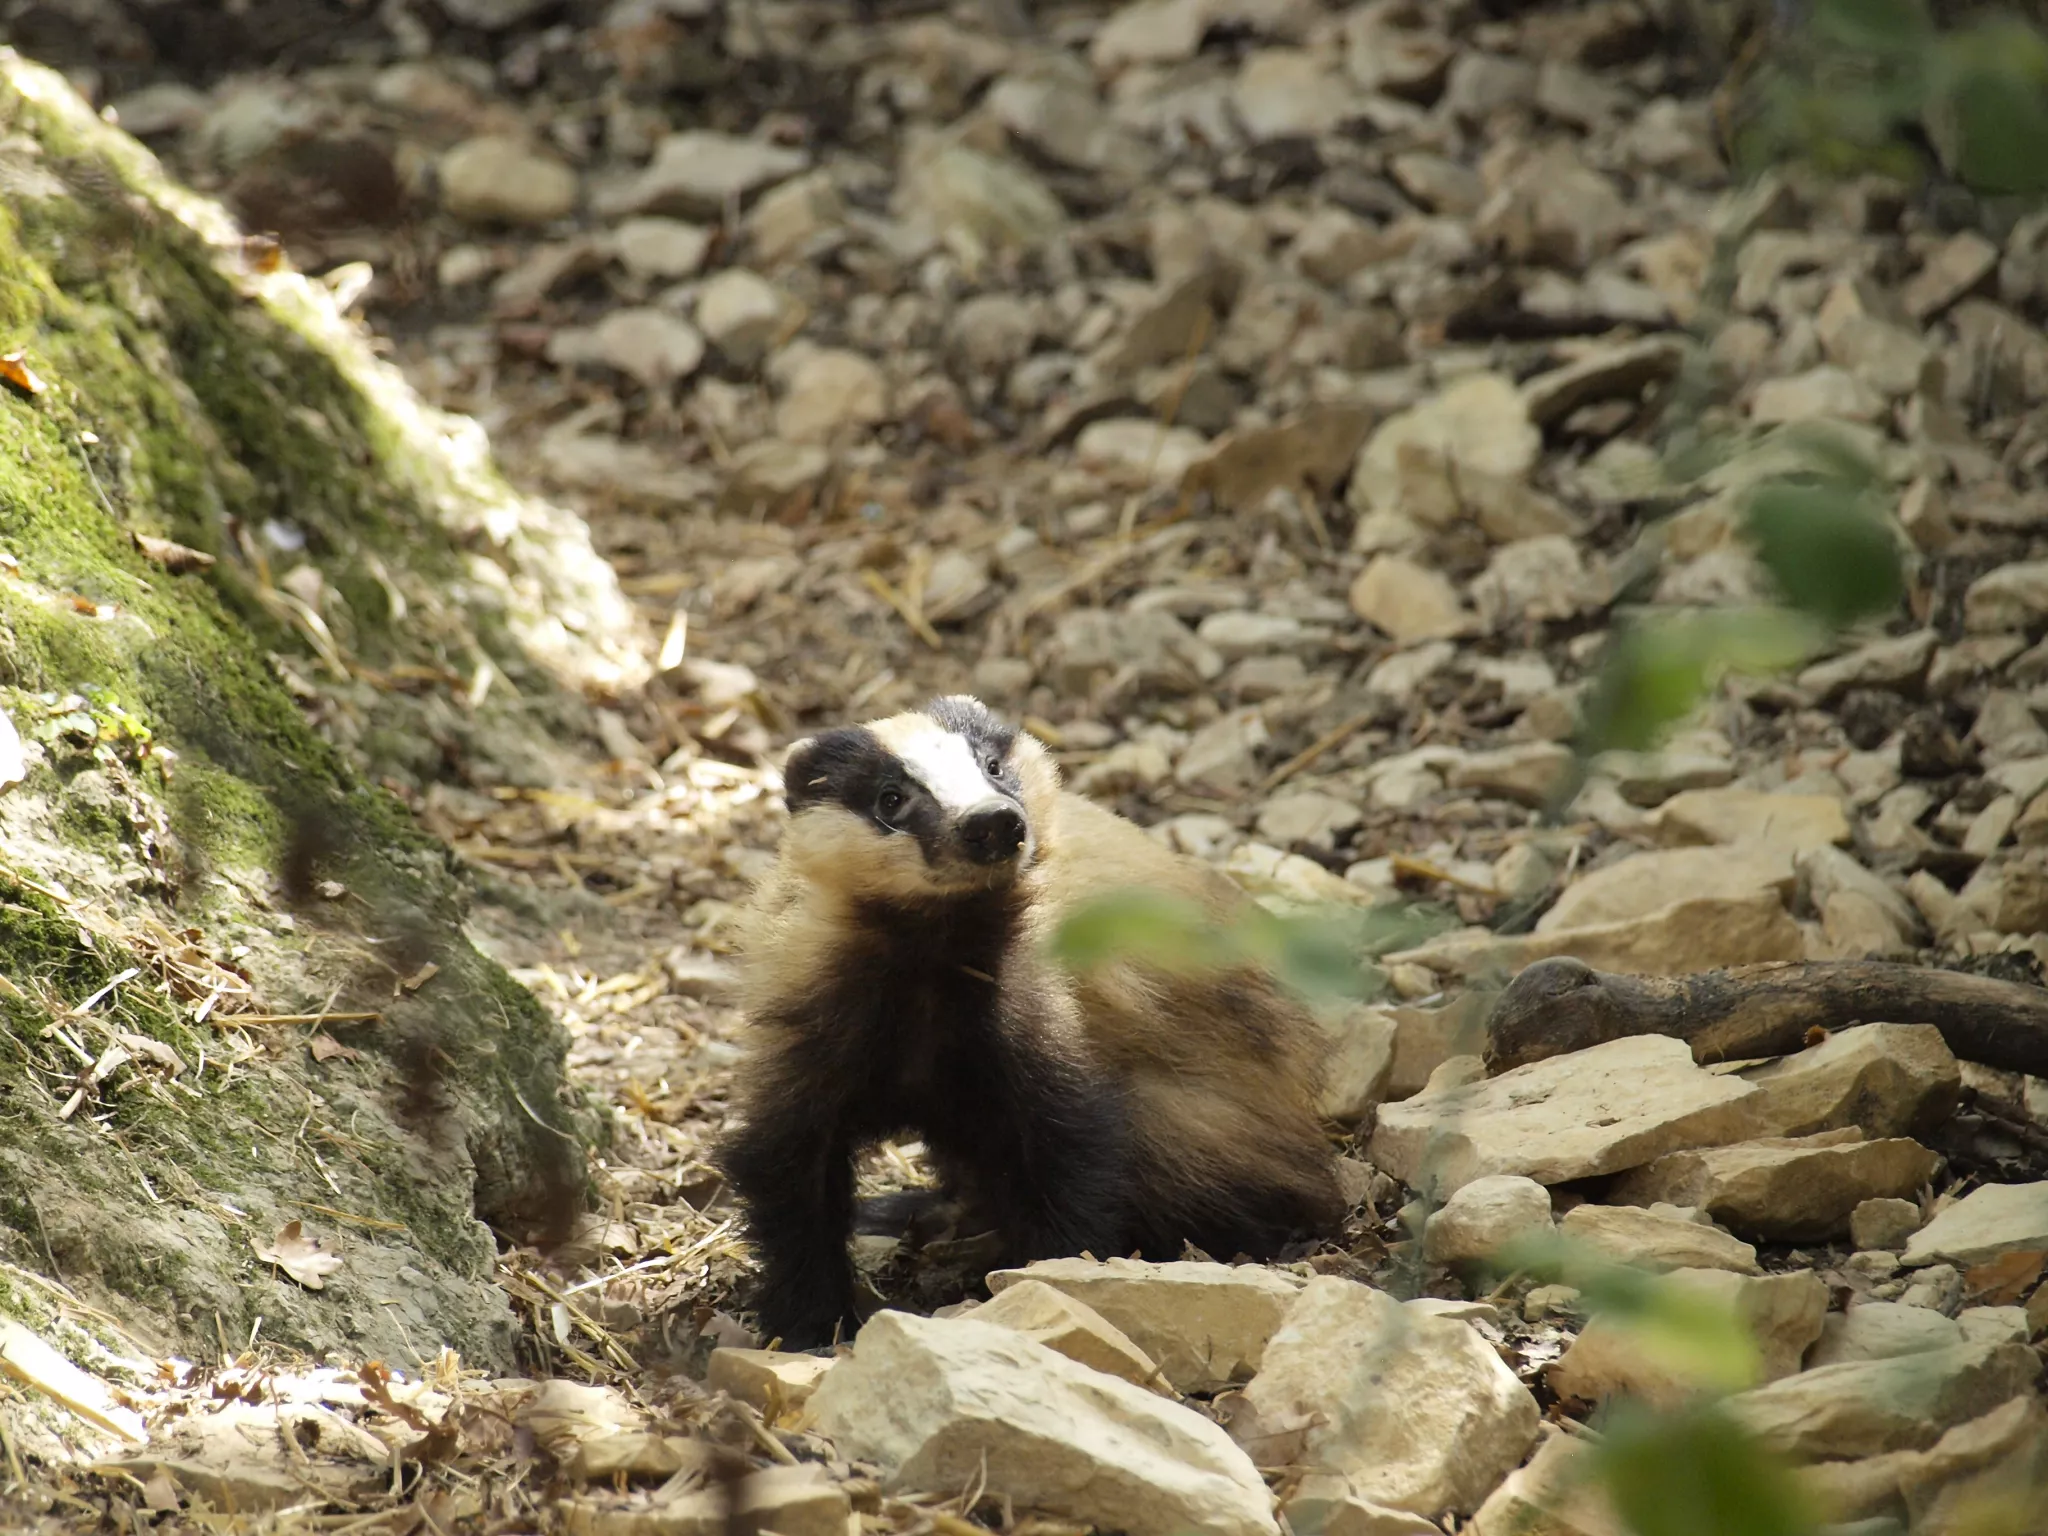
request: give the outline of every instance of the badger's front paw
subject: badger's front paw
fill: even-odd
[[[764,1344],[790,1351],[805,1351],[828,1347],[836,1341],[850,1342],[862,1323],[850,1287],[841,1293],[837,1288],[770,1282],[763,1283],[754,1300],[759,1332]]]

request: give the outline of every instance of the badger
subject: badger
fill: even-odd
[[[1129,820],[1065,789],[1046,747],[969,696],[953,694],[914,711],[822,733],[792,746],[783,773],[788,818],[775,863],[757,887],[738,932],[748,1044],[733,1089],[737,1121],[715,1153],[758,1259],[754,1307],[764,1333],[794,1348],[818,1347],[859,1327],[848,1240],[854,1219],[854,1156],[867,1144],[908,1133],[921,1136],[947,1195],[987,1222],[1009,1263],[1083,1254],[1178,1258],[1187,1242],[1218,1258],[1270,1259],[1293,1242],[1327,1236],[1344,1215],[1334,1151],[1315,1109],[1322,1034],[1309,1012],[1265,971],[1246,965],[1175,971],[1129,959],[1071,972],[1049,957],[1045,940],[1080,902],[1135,887],[1191,899],[1215,919],[1228,919],[1248,897],[1220,871],[1166,848]]]

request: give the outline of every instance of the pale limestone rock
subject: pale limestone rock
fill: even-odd
[[[1722,1143],[1745,1134],[1747,1104],[1757,1091],[1749,1085],[1697,1068],[1685,1043],[1655,1035],[1617,1040],[1519,1068],[1464,1088],[1382,1106],[1370,1151],[1371,1161],[1415,1188],[1430,1186],[1441,1196],[1490,1173],[1519,1173],[1548,1185],[1638,1167],[1680,1147]]]
[[[1813,1369],[1739,1394],[1728,1402],[1737,1419],[1772,1448],[1798,1459],[1846,1459],[1932,1446],[1945,1431],[1976,1418],[2029,1391],[2040,1368],[2036,1356],[2024,1345],[1963,1344],[1881,1360],[1852,1362]]]
[[[1901,1198],[1878,1198],[1861,1202],[1851,1213],[1850,1231],[1852,1246],[1858,1251],[1900,1250],[1924,1222],[1917,1202]]]
[[[1910,1196],[1929,1180],[1939,1161],[1935,1153],[1905,1137],[1863,1142],[1859,1132],[1844,1129],[1802,1138],[1773,1138],[1674,1152],[1626,1175],[1609,1193],[1619,1203],[1647,1205],[1659,1201],[1698,1207],[1743,1236],[1787,1240],[1824,1239],[1846,1234],[1850,1214],[1863,1199]]]
[[[712,219],[722,217],[730,203],[804,170],[809,158],[802,151],[707,130],[689,130],[663,138],[647,168],[621,193],[617,213],[673,213],[689,218]]]
[[[2048,1248],[2048,1181],[2025,1184],[1983,1186],[1937,1214],[1907,1242],[1902,1259],[1909,1267],[1945,1260],[1961,1265],[1976,1265],[2007,1252]]]
[[[2026,1344],[2032,1334],[2025,1306],[2003,1305],[1968,1307],[1958,1312],[1954,1320],[1959,1327],[1963,1338],[1969,1342],[2012,1343]]]
[[[796,353],[785,370],[783,395],[775,410],[776,432],[782,438],[796,442],[826,442],[843,431],[871,427],[888,419],[890,408],[889,386],[881,369],[872,360],[856,352],[838,348],[792,347],[783,354]]]
[[[744,228],[754,260],[772,267],[805,252],[815,242],[824,240],[844,221],[846,210],[843,197],[829,171],[815,171],[779,184],[762,193],[745,217]]]
[[[1424,1234],[1424,1254],[1431,1262],[1450,1265],[1489,1261],[1506,1243],[1531,1234],[1552,1231],[1551,1195],[1543,1185],[1520,1175],[1495,1175],[1474,1180],[1458,1189],[1429,1219]]]
[[[1666,802],[1647,818],[1652,829],[1666,845],[1733,843],[1763,839],[1794,854],[1811,848],[1847,842],[1851,831],[1839,800],[1829,796],[1782,794],[1727,787],[1683,792]]]
[[[1952,236],[1929,255],[1919,272],[1904,284],[1900,296],[1907,311],[1917,320],[1926,322],[1995,277],[1999,261],[1999,248],[1976,230],[1964,230]]]
[[[1361,449],[1350,483],[1349,499],[1356,511],[1395,510],[1403,462],[1410,454],[1447,461],[1456,470],[1515,482],[1525,479],[1541,449],[1541,437],[1516,386],[1503,375],[1479,372],[1457,380],[1431,399],[1385,420]]]
[[[1435,1007],[1408,1005],[1387,1008],[1396,1026],[1394,1061],[1386,1089],[1387,1099],[1406,1099],[1422,1089],[1438,1066],[1453,1056],[1476,1054],[1482,1049],[1485,1037],[1485,1009],[1482,999],[1468,992]]]
[[[1572,882],[1535,926],[1539,933],[1634,919],[1683,897],[1745,897],[1760,891],[1771,891],[1781,900],[1790,896],[1796,882],[1792,854],[1784,846],[1763,842],[1748,842],[1717,846],[1671,848],[1641,852],[1584,873]]]
[[[1079,1364],[1010,1329],[967,1317],[939,1320],[883,1310],[861,1327],[851,1356],[835,1365],[809,1403],[808,1422],[846,1457],[876,1463],[893,1489],[941,1490],[976,1485],[1029,1509],[1143,1536],[1174,1536],[1191,1531],[1217,1536],[1276,1536],[1269,1495],[1254,1466],[1212,1421],[1151,1391]]]
[[[1701,1221],[1668,1214],[1673,1208],[1583,1204],[1566,1213],[1558,1225],[1563,1235],[1613,1259],[1658,1273],[1679,1269],[1718,1269],[1740,1274],[1760,1273],[1755,1248],[1732,1235]]]
[[[627,270],[638,276],[673,280],[693,275],[704,265],[714,232],[708,227],[662,216],[625,219],[612,234],[612,248]]]
[[[1342,1278],[1322,1276],[1308,1282],[1267,1346],[1259,1372],[1245,1391],[1231,1432],[1260,1465],[1289,1465],[1342,1475],[1361,1498],[1436,1518],[1450,1512],[1470,1514],[1523,1458],[1535,1440],[1540,1416],[1534,1399],[1470,1325],[1411,1313],[1387,1294]]]
[[[1818,417],[1865,421],[1874,420],[1886,407],[1884,395],[1845,369],[1827,363],[1792,376],[1766,380],[1756,388],[1751,404],[1751,419],[1759,424],[1770,425],[1808,421]]]
[[[1910,1453],[1900,1471],[1899,1482],[1913,1530],[1932,1536],[1965,1536],[1985,1529],[1986,1510],[2039,1511],[2043,1491],[2048,1489],[2048,1411],[2037,1396],[2021,1396],[1979,1418],[1951,1429],[1927,1452]]]
[[[1967,630],[1980,634],[2019,630],[2029,627],[2048,611],[2048,560],[2001,563],[1973,582],[1965,592],[1963,613]]]
[[[844,1536],[852,1513],[849,1492],[833,1480],[823,1467],[813,1465],[772,1466],[752,1472],[738,1483],[733,1494],[730,1529],[734,1536],[753,1536],[771,1531],[776,1536]]]
[[[1812,905],[1823,912],[1825,922],[1836,923],[1836,912],[1867,913],[1860,925],[1869,933],[1874,952],[1891,952],[1915,947],[1923,935],[1920,918],[1907,897],[1842,849],[1830,845],[1804,850],[1796,859],[1800,882]],[[1845,958],[1861,957],[1854,953],[1844,953]]]
[[[1079,464],[1128,477],[1141,477],[1156,485],[1177,485],[1191,465],[1207,455],[1211,447],[1204,436],[1186,427],[1167,426],[1147,417],[1121,417],[1092,422],[1075,438],[1074,455]]]
[[[442,157],[439,168],[441,201],[449,213],[465,222],[530,226],[550,223],[574,211],[580,186],[575,171],[555,157],[512,136],[491,134],[468,139],[454,146]]]
[[[1606,597],[1605,577],[1588,567],[1577,540],[1567,535],[1556,534],[1513,540],[1493,552],[1486,569],[1471,581],[1470,591],[1481,622],[1487,629],[1497,631],[1531,623],[1571,618],[1600,604]]]
[[[1965,1291],[1962,1273],[1953,1265],[1944,1263],[1926,1266],[1913,1272],[1912,1278],[1898,1297],[1902,1305],[1930,1309],[1952,1317],[1959,1308]]]
[[[1808,1349],[1820,1338],[1828,1302],[1828,1288],[1811,1269],[1779,1274],[1746,1276],[1719,1269],[1673,1270],[1664,1281],[1709,1306],[1729,1311],[1748,1329],[1758,1348],[1759,1381],[1772,1382],[1797,1372]],[[1659,1352],[1655,1339],[1620,1318],[1595,1316],[1561,1358],[1548,1368],[1548,1383],[1562,1396],[1593,1403],[1623,1393],[1655,1406],[1676,1407],[1700,1387],[1691,1362]]]
[[[1959,1324],[1934,1310],[1870,1299],[1850,1306],[1845,1312],[1830,1314],[1807,1361],[1808,1368],[1890,1358],[1952,1347],[1967,1341]]]
[[[1871,1139],[1928,1133],[1953,1114],[1960,1092],[1960,1068],[1935,1026],[1879,1023],[1845,1029],[1808,1049],[1741,1073],[1763,1092],[1754,1105],[1759,1133],[1771,1136],[1798,1136],[1856,1125]]]
[[[1345,1479],[1331,1474],[1312,1474],[1302,1479],[1281,1510],[1294,1536],[1441,1536],[1440,1526],[1410,1511],[1394,1509],[1350,1493]]]
[[[725,268],[706,281],[699,295],[695,316],[698,327],[722,355],[741,368],[752,368],[779,338],[793,307],[789,296],[773,284],[742,268]]]
[[[830,1357],[751,1348],[715,1347],[709,1358],[706,1385],[766,1413],[777,1413],[803,1405],[834,1362]]]
[[[1257,1367],[1265,1347],[1301,1286],[1299,1278],[1258,1266],[1235,1266],[1210,1262],[1145,1263],[1118,1257],[1102,1262],[1073,1258],[1037,1262],[1023,1269],[996,1271],[987,1280],[995,1294],[1025,1278],[1042,1282],[1090,1307],[1157,1363],[1168,1382],[1181,1392],[1209,1392],[1248,1378]]]
[[[1324,1062],[1319,1110],[1337,1124],[1354,1125],[1386,1097],[1394,1069],[1400,1027],[1391,1009],[1354,1004],[1321,1019],[1331,1044]]]
[[[1334,847],[1336,838],[1356,828],[1364,818],[1357,804],[1320,791],[1306,790],[1281,794],[1267,801],[1260,810],[1254,829],[1262,840],[1279,846],[1308,845],[1325,851]]]
[[[1570,749],[1560,743],[1528,742],[1512,746],[1469,753],[1451,767],[1446,780],[1451,787],[1471,790],[1534,808],[1546,804],[1573,758]]]
[[[1400,646],[1464,634],[1473,622],[1451,583],[1439,573],[1397,554],[1382,554],[1375,557],[1352,583],[1349,605],[1358,616],[1387,634]]]
[[[1547,1438],[1527,1464],[1509,1476],[1478,1511],[1470,1527],[1473,1536],[1630,1536],[1631,1529],[1614,1512],[1603,1482],[1591,1464],[1595,1451],[1590,1443],[1558,1431]]]
[[[1515,972],[1538,960],[1555,956],[1574,957],[1599,970],[1646,975],[1676,975],[1727,966],[1804,957],[1804,934],[1775,895],[1760,893],[1746,897],[1681,899],[1635,919],[1514,936],[1500,936],[1485,930],[1455,932],[1388,957],[1390,961],[1422,965],[1457,978]]]
[[[1175,768],[1175,782],[1198,792],[1226,795],[1253,785],[1261,773],[1258,751],[1270,740],[1262,711],[1254,705],[1227,712],[1203,727],[1188,743]]]
[[[1940,639],[1934,630],[1919,630],[1903,636],[1881,639],[1807,667],[1798,676],[1799,685],[1826,700],[1852,687],[1909,688],[1925,676]]]
[[[1158,1367],[1137,1345],[1088,1306],[1038,1280],[1023,1280],[1009,1286],[974,1311],[975,1319],[1012,1329],[1081,1364],[1156,1391],[1166,1385]]]
[[[1232,105],[1248,136],[1258,142],[1295,137],[1311,137],[1331,132],[1358,114],[1362,104],[1353,83],[1306,49],[1272,48],[1255,51],[1241,64],[1233,86]]]

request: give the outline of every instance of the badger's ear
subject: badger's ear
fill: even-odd
[[[817,804],[843,798],[849,786],[886,754],[870,732],[860,727],[841,727],[793,743],[784,761],[783,774],[785,803],[792,814]]]
[[[816,800],[821,785],[813,785],[808,782],[817,777],[817,737],[803,737],[790,744],[785,754],[781,772],[786,803],[791,813]]]

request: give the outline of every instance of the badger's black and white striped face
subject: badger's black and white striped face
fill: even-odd
[[[1052,769],[1041,748],[968,696],[947,696],[918,711],[823,733],[795,745],[784,769],[785,799],[792,818],[784,837],[784,854],[797,860],[811,878],[870,894],[909,897],[1000,888],[1030,866],[1037,852],[1033,790]]]

